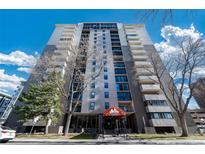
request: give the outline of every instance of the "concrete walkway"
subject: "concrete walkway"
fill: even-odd
[[[120,138],[114,137],[113,138],[99,139],[80,140],[68,139],[36,139],[32,138],[28,139],[29,138],[17,138],[8,142],[8,143],[5,144],[43,144],[47,145],[51,144],[53,145],[57,144],[64,145],[90,145],[107,144],[133,144],[141,144],[160,145],[175,145],[179,144],[186,145],[205,145],[205,140],[159,140],[161,141],[155,140],[139,140],[141,139],[135,140],[128,140],[124,138]]]

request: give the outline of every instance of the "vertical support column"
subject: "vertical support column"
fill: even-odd
[[[99,119],[98,124],[99,128],[98,129],[99,133],[102,133],[104,131],[103,124],[103,117],[100,113],[98,116],[98,121]]]

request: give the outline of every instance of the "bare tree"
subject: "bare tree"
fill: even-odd
[[[83,93],[91,82],[100,76],[103,66],[103,61],[102,54],[96,54],[97,51],[89,48],[88,47],[88,43],[89,39],[85,37],[86,38],[81,38],[81,40],[78,46],[72,45],[71,44],[68,48],[69,55],[66,64],[64,76],[62,76],[59,72],[59,68],[62,66],[58,66],[55,61],[56,60],[51,57],[55,54],[46,53],[45,52],[39,60],[38,64],[32,73],[36,81],[37,78],[37,83],[42,80],[46,80],[48,76],[50,80],[56,84],[58,89],[59,89],[64,103],[64,112],[66,116],[66,119],[64,131],[64,135],[68,135],[71,119],[73,115],[76,111],[76,108],[80,105]],[[86,67],[87,63],[93,63],[91,62],[96,61],[96,67],[95,72],[86,75]],[[43,74],[42,76],[42,72],[46,72]],[[48,69],[50,69],[49,73]]]
[[[159,56],[156,52],[152,51],[148,52],[150,60],[153,64],[154,69],[160,85],[160,87],[164,92],[166,98],[170,103],[171,106],[177,114],[179,119],[182,130],[181,136],[185,137],[189,135],[186,121],[185,116],[189,104],[192,97],[193,90],[195,86],[192,85],[192,82],[197,78],[194,74],[196,69],[200,67],[205,67],[205,44],[203,39],[194,39],[190,37],[183,37],[182,39],[178,39],[173,36],[171,39],[175,44],[176,49],[177,47],[177,52],[175,52],[171,55],[167,55],[168,59],[162,62]],[[181,79],[181,82],[176,87],[175,82],[176,77]],[[188,96],[183,100],[184,95],[187,90],[189,91]]]
[[[177,10],[175,9],[148,9],[144,10],[140,10],[138,13],[137,18],[138,16],[139,21],[144,22],[149,21],[149,20],[153,22],[157,20],[158,21],[160,22],[161,26],[163,26],[168,23],[172,23],[176,17],[176,14],[175,14]],[[187,10],[183,10],[183,15],[193,18],[194,14],[194,11],[193,10],[185,9]]]

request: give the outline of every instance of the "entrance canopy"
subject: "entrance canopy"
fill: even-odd
[[[117,107],[113,106],[112,107],[104,111],[103,114],[104,117],[112,117],[121,118],[126,116],[126,113],[121,109]]]

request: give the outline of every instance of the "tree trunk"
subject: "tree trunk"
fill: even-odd
[[[46,123],[45,130],[44,134],[45,133],[47,136],[48,132],[48,127],[50,126],[51,120],[52,119],[48,119]]]
[[[188,137],[189,135],[186,121],[185,116],[186,115],[181,115],[180,117],[179,115],[180,121],[182,132],[181,137]]]
[[[72,118],[72,114],[71,113],[67,115],[67,118],[65,126],[64,135],[65,136],[67,136],[69,131],[71,119]]]

